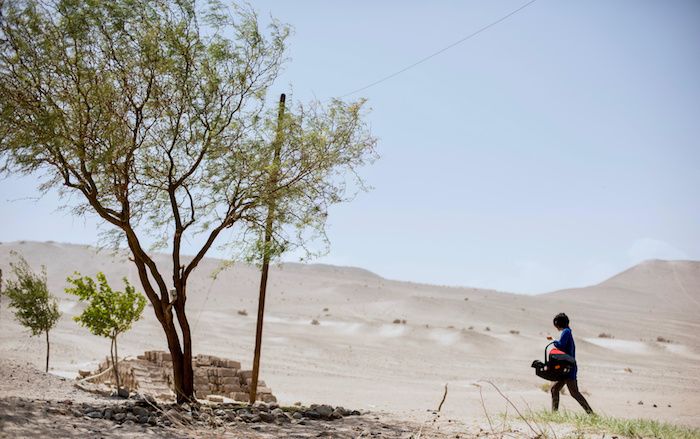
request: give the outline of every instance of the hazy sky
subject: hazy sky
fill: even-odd
[[[524,10],[472,39],[396,77],[351,97],[366,96],[373,110],[369,117],[383,158],[362,173],[375,190],[331,211],[328,227],[333,249],[320,262],[364,267],[388,278],[531,293],[595,283],[644,259],[700,259],[700,1],[607,1],[539,0]],[[252,1],[264,21],[271,15],[296,27],[290,46],[291,61],[269,97],[273,102],[281,92],[292,92],[294,100],[339,96],[377,80],[465,36],[522,5],[526,1],[269,1]],[[27,239],[96,244],[95,218],[75,218],[56,210],[62,203],[53,193],[36,202],[23,198],[35,196],[35,178],[0,180],[0,241]]]

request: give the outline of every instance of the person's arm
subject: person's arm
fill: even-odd
[[[562,332],[559,340],[554,340],[554,346],[559,349],[565,352],[570,352],[570,348],[572,339],[571,331],[567,328],[562,331]]]

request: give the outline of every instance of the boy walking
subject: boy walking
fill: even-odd
[[[559,403],[559,395],[562,388],[566,385],[571,395],[583,408],[589,415],[594,413],[585,398],[579,391],[577,383],[577,367],[575,364],[567,378],[554,384],[551,389],[552,399],[552,411],[558,411]],[[554,317],[553,322],[554,326],[561,332],[559,340],[554,341],[554,346],[575,359],[575,344],[571,330],[569,326],[569,319],[567,315],[563,313],[559,313]],[[553,337],[547,337],[550,341]]]

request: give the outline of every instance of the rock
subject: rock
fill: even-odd
[[[303,418],[303,414],[299,411],[295,411],[292,415],[292,418],[298,420],[302,419]]]
[[[271,394],[263,394],[258,397],[261,399],[265,402],[268,403],[273,403],[277,402],[277,400],[275,396]]]
[[[310,419],[319,419],[322,417],[321,416],[318,412],[313,409],[311,410],[310,410],[303,412],[303,416]]]
[[[235,392],[230,394],[230,397],[236,401],[246,402],[249,401],[249,396],[247,393],[243,392]]]
[[[125,420],[126,416],[126,414],[124,413],[116,413],[113,418],[115,422],[122,422]]]
[[[149,416],[147,421],[150,425],[154,426],[158,424],[158,419],[156,416],[152,415],[150,416]]]
[[[108,408],[107,407],[104,412],[103,418],[108,420],[112,419],[113,413],[112,409]]]
[[[267,412],[263,412],[261,411],[259,415],[258,415],[262,421],[267,423],[274,422],[275,418],[276,417],[272,414]]]
[[[216,403],[223,403],[223,396],[217,395],[208,395],[207,398],[208,401]]]
[[[638,405],[643,405],[644,404],[643,401],[640,400],[638,403]]]
[[[126,421],[130,421],[135,422],[138,420],[138,417],[132,413],[127,413],[126,416]]]
[[[351,411],[346,409],[343,407],[342,406],[338,406],[335,410],[339,412],[343,417],[351,415]]]
[[[333,407],[323,404],[325,405],[320,405],[314,408],[313,410],[317,412],[320,416],[321,418],[325,419],[329,419],[332,414],[334,410]]]
[[[137,416],[138,417],[146,416],[147,418],[150,414],[150,411],[144,407],[136,406],[132,409],[133,414]]]
[[[337,409],[335,409],[332,413],[331,412],[330,419],[334,420],[338,419],[342,419],[344,415]]]
[[[91,411],[86,414],[87,417],[94,419],[101,419],[102,417],[102,413],[99,411]]]
[[[121,388],[117,390],[117,396],[121,398],[128,398],[129,396],[129,392],[128,390],[124,388]]]
[[[149,418],[149,416],[145,415],[147,416],[138,416],[137,421],[140,424],[144,424],[148,422]]]
[[[278,416],[285,415],[284,411],[279,408],[273,408],[270,413],[275,416]]]

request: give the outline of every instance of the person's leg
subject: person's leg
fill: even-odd
[[[571,395],[584,409],[588,414],[592,414],[593,412],[591,408],[587,402],[585,398],[580,392],[577,384],[577,380],[566,380],[567,387]]]
[[[560,391],[563,387],[565,385],[565,381],[559,381],[554,384],[553,384],[551,388],[552,402],[552,411],[556,412],[557,410],[558,412],[559,402],[559,397]]]

